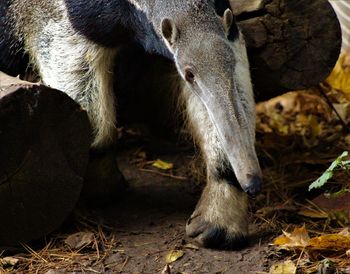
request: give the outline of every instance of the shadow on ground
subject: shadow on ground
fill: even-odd
[[[130,153],[123,153],[118,158],[119,167],[130,185],[128,191],[120,197],[116,203],[106,208],[96,210],[92,213],[98,221],[108,225],[113,236],[117,243],[115,251],[105,260],[104,271],[128,273],[161,273],[166,265],[165,257],[171,250],[182,250],[184,254],[182,258],[171,264],[171,273],[252,273],[267,271],[269,264],[267,260],[267,241],[256,236],[248,247],[239,251],[223,251],[200,248],[197,249],[185,235],[185,223],[194,208],[199,196],[200,187],[189,180],[182,180],[142,171],[134,165],[130,164]],[[185,153],[177,153],[173,155],[162,155],[162,159],[173,163],[177,174],[183,175],[188,169],[192,156]],[[257,227],[251,229],[256,232]]]

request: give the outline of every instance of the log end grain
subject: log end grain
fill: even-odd
[[[89,151],[91,140],[91,130],[87,115],[73,100],[63,93],[44,86],[21,83],[5,86],[0,86],[0,148],[0,245],[5,246],[33,240],[47,234],[59,227],[75,206],[80,194],[89,157]]]
[[[317,85],[329,75],[338,59],[341,47],[341,29],[336,15],[332,7],[327,0],[312,1],[306,0],[285,0],[255,1],[258,3],[253,13],[249,13],[250,5],[246,7],[247,12],[242,12],[245,1],[238,0],[240,4],[241,13],[238,17],[240,26],[246,38],[253,82],[256,90],[258,100],[269,99],[287,90],[304,89]]]

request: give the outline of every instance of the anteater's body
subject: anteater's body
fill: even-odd
[[[226,0],[36,0],[8,0],[0,6],[1,20],[4,34],[0,39],[0,69],[15,75],[22,63],[22,53],[25,52],[45,84],[65,92],[78,102],[88,113],[95,131],[94,147],[107,146],[113,142],[116,123],[116,100],[113,94],[113,71],[114,61],[121,49],[132,43],[138,44],[147,52],[158,54],[170,60],[175,65],[178,75],[174,79],[174,91],[183,102],[189,126],[201,149],[207,168],[207,185],[194,213],[187,224],[187,235],[194,237],[201,243],[208,246],[223,245],[233,246],[247,235],[247,196],[242,190],[252,194],[260,190],[261,174],[254,147],[255,137],[255,113],[253,95],[246,52],[243,38],[235,22]]]

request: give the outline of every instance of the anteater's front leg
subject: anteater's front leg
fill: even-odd
[[[188,221],[186,229],[187,235],[194,238],[199,243],[207,247],[237,248],[241,246],[247,235],[247,228],[248,224],[247,219],[247,195],[242,191],[234,186],[234,174],[228,164],[217,135],[215,127],[210,120],[207,111],[198,97],[185,88],[183,91],[183,97],[186,108],[190,128],[195,139],[200,147],[206,164],[207,176],[207,184],[198,203],[194,212]]]
[[[89,166],[85,178],[83,194],[88,200],[94,203],[104,203],[114,200],[117,193],[125,187],[125,181],[117,166],[114,152],[111,147],[115,141],[117,133],[116,126],[115,100],[113,89],[113,79],[114,59],[117,53],[117,48],[105,48],[89,40],[82,35],[76,32],[68,22],[69,20],[63,16],[61,20],[52,20],[46,25],[34,32],[33,37],[28,43],[28,51],[39,72],[44,84],[60,90],[64,92],[81,105],[88,113],[94,134]]]
[[[74,30],[71,25],[67,23],[69,19],[63,16],[61,20],[52,20],[46,25],[36,31],[33,38],[27,44],[28,51],[39,72],[43,82],[47,85],[64,92],[81,105],[88,113],[94,132],[93,147],[100,148],[106,147],[110,145],[115,141],[116,129],[116,118],[113,88],[113,77],[114,59],[117,53],[117,49],[113,48],[105,48],[89,40],[85,37]]]

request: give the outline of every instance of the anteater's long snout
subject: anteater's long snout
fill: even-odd
[[[203,93],[199,96],[207,109],[210,119],[215,127],[224,152],[237,180],[243,191],[250,195],[255,195],[261,191],[262,185],[262,174],[255,149],[255,117],[253,109],[245,109],[238,96],[235,97],[227,95],[230,94],[218,88],[216,93],[212,92]],[[239,94],[236,88],[232,94]]]
[[[262,185],[262,175],[255,149],[255,130],[254,128],[255,122],[252,120],[256,117],[249,117],[252,119],[250,122],[247,118],[243,127],[235,117],[235,112],[229,107],[225,107],[225,98],[217,96],[219,97],[213,97],[209,100],[205,102],[210,118],[215,126],[224,151],[237,180],[243,191],[250,195],[255,195],[261,191]]]
[[[217,138],[220,142],[222,151],[231,167],[237,181],[243,191],[251,195],[255,195],[261,191],[262,185],[262,174],[255,148],[255,108],[252,85],[250,78],[248,59],[246,54],[246,50],[242,41],[236,41],[230,44],[225,41],[218,40],[211,43],[217,47],[214,50],[216,58],[211,60],[213,69],[210,70],[210,76],[197,82],[198,88],[194,89],[195,93],[199,96],[206,109],[210,119],[217,132]]]
[[[249,178],[247,184],[243,184],[242,187],[243,191],[252,196],[256,195],[261,192],[262,186],[262,180],[261,176],[255,175],[248,175],[247,177]]]

